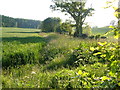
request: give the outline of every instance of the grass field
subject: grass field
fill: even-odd
[[[92,28],[92,34],[104,34],[111,29],[108,27],[102,27],[100,28]]]
[[[38,33],[41,31],[38,29],[33,29],[13,28],[3,28],[2,32],[3,46],[2,63],[3,67],[2,76],[1,75],[2,81],[2,87],[5,88],[59,88],[119,88],[120,75],[119,70],[120,63],[118,59],[119,58],[118,51],[119,51],[117,43],[107,42],[101,42],[101,43],[96,40],[92,39],[86,39],[74,38],[67,35],[62,35],[55,33]]]

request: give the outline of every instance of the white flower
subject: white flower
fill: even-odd
[[[25,76],[25,78],[30,78],[27,76]]]
[[[32,71],[31,74],[36,74],[36,72]]]

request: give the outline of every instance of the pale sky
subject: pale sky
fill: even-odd
[[[69,16],[65,16],[64,14],[59,11],[56,11],[52,12],[52,11],[49,7],[54,3],[50,0],[0,0],[0,14],[3,15],[12,17],[17,18],[23,18],[28,19],[41,20],[41,21],[47,18],[48,17],[59,17],[64,21],[69,18]],[[92,17],[88,17],[86,20],[86,22],[87,22],[92,26],[96,26],[100,27],[109,25],[111,20],[117,20],[117,18],[115,18],[113,14],[114,12],[115,11],[111,8],[107,9],[101,8],[105,6],[106,6],[106,0],[88,0],[87,6],[89,7],[91,4],[92,2],[92,7],[95,9],[94,14]],[[117,6],[117,3],[116,4]]]

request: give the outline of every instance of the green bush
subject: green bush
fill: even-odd
[[[21,65],[25,64],[24,65],[29,63],[30,64],[34,64],[39,62],[40,56],[40,52],[44,43],[40,42],[42,43],[34,43],[36,44],[31,43],[25,44],[21,44],[17,42],[12,42],[14,43],[9,42],[5,42],[3,47],[3,50],[2,59],[3,57],[2,62],[2,66],[5,67],[12,66]]]

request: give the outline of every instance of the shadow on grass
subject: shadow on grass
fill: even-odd
[[[37,48],[36,46],[36,49],[35,49],[32,51],[29,52],[29,45],[27,49],[26,48],[24,52],[15,52],[7,54],[3,52],[4,54],[4,56],[2,60],[5,62],[2,62],[2,66],[5,68],[10,67],[8,66],[12,67],[10,66],[14,67],[18,65],[24,65],[28,63],[33,64],[37,63],[39,62],[35,62],[35,63],[31,60],[39,60],[39,56],[38,53],[40,54],[43,52],[39,52],[37,51],[37,54],[34,50],[38,50],[37,49],[40,51],[43,49],[41,48]],[[2,40],[4,42],[11,42],[9,43],[15,42],[19,42],[20,44],[35,43],[44,43],[42,44],[44,48],[44,46],[48,43],[51,41],[49,40],[53,40],[57,38],[57,34],[56,36],[52,35],[45,37],[34,36],[32,37],[3,37]],[[25,47],[21,48],[21,49],[25,49],[23,48]],[[15,49],[17,49],[16,46]],[[25,61],[28,60],[28,62]],[[7,43],[2,43],[5,44]],[[9,48],[9,45],[8,46]],[[37,56],[37,59],[36,58]]]
[[[56,34],[52,34],[46,37],[43,38],[48,42],[54,39],[56,39],[60,37]]]
[[[16,41],[22,43],[20,44],[31,43],[37,43],[43,41],[45,41],[44,38],[38,37],[32,36],[34,37],[6,37],[2,38],[2,41],[5,42],[12,42]]]
[[[46,42],[46,43],[50,41],[51,40],[58,38],[57,35],[50,35],[46,37],[45,37],[31,36],[33,37],[3,37],[2,40],[4,42],[12,42],[16,41],[22,43],[20,44],[33,43]],[[1,38],[0,37],[0,39],[1,39]]]
[[[8,33],[31,33],[29,34],[34,33],[39,33],[39,31],[35,32],[5,32]]]
[[[77,59],[75,59],[75,58],[72,54],[70,55],[65,56],[65,58],[60,57],[59,60],[54,61],[50,61],[50,63],[46,65],[43,69],[44,70],[56,70],[60,68],[67,68],[76,67],[75,63]]]

